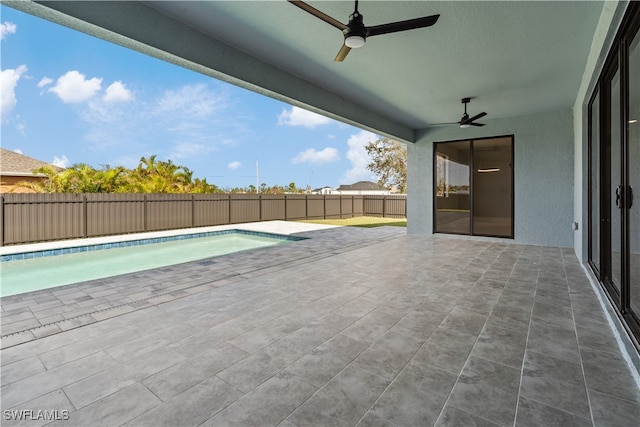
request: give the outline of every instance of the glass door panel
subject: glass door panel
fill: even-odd
[[[513,237],[512,207],[512,138],[496,138],[496,139],[473,140],[473,235],[479,235],[505,237]]]
[[[462,234],[471,234],[470,212],[471,207],[470,200],[470,164],[471,160],[470,149],[470,141],[456,142],[437,144],[436,149],[436,223],[435,232]]]
[[[600,172],[601,168],[600,157],[600,97],[598,93],[593,99],[590,108],[590,122],[591,126],[589,151],[590,155],[590,172],[589,176],[590,182],[590,191],[589,195],[590,199],[590,243],[589,250],[590,260],[598,276],[601,270],[600,253],[600,235],[601,231],[600,224],[601,220],[600,207]]]
[[[628,168],[629,184],[632,194],[627,197],[628,212],[629,236],[629,278],[630,286],[629,290],[631,311],[640,319],[640,32],[636,34],[629,47],[629,57],[628,61],[629,71],[629,84],[628,101],[629,105],[628,118]]]
[[[622,220],[621,197],[623,196],[622,181],[622,170],[621,130],[620,123],[621,119],[620,102],[620,73],[618,69],[610,80],[610,120],[609,124],[610,130],[609,136],[610,152],[610,201],[609,205],[610,213],[610,234],[611,238],[610,263],[611,272],[610,279],[611,283],[619,293],[621,292],[622,274],[622,265],[623,261],[622,256],[623,245],[622,232]]]

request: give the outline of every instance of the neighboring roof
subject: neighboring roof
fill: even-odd
[[[7,175],[16,175],[20,176],[29,175],[34,175],[33,171],[44,166],[50,166],[57,170],[61,170],[63,169],[53,165],[16,152],[2,148],[0,148],[0,173]]]
[[[371,190],[388,191],[388,189],[376,183],[368,181],[360,181],[350,185],[342,185],[336,189],[339,191],[356,191]]]

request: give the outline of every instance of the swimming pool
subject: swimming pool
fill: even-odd
[[[208,258],[245,250],[271,246],[302,239],[298,237],[240,230],[227,230],[223,231],[183,235],[76,247],[42,251],[28,252],[3,256],[0,265],[0,296],[5,296],[97,279]]]

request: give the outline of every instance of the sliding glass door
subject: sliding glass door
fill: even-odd
[[[438,232],[456,234],[470,234],[471,229],[470,167],[471,163],[470,141],[460,141],[446,144],[437,144],[436,157],[436,206],[436,223]]]
[[[606,284],[612,287],[611,294],[617,299],[621,298],[621,285],[623,278],[623,260],[622,256],[623,248],[623,198],[624,189],[622,184],[623,176],[623,165],[621,137],[622,133],[620,104],[621,100],[620,69],[615,62],[606,77],[604,87],[605,117],[603,117],[605,134],[603,139],[604,161],[605,172],[602,176],[607,180],[603,200],[606,205],[604,211],[607,226],[605,230],[607,237],[604,241],[608,246],[605,250],[605,257],[608,268],[604,271]]]
[[[628,180],[630,193],[627,197],[629,241],[628,247],[629,257],[629,278],[630,310],[640,320],[640,32],[636,26],[636,32],[628,46],[628,107],[628,114],[626,118],[628,129],[627,135],[628,145]]]
[[[588,249],[589,263],[625,324],[640,343],[640,202],[638,198],[640,185],[640,3],[631,3],[589,104],[589,216]]]
[[[513,136],[435,143],[434,157],[435,171],[434,230],[440,233],[461,234],[513,238]]]

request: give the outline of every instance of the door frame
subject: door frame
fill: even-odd
[[[456,234],[463,235],[514,239],[515,221],[515,208],[514,204],[515,196],[515,134],[509,134],[507,135],[499,135],[487,137],[456,139],[458,140],[436,141],[433,144],[433,174],[432,178],[433,186],[433,200],[432,227],[434,233]],[[474,141],[479,141],[495,139],[505,139],[510,138],[510,178],[511,182],[510,207],[510,234],[507,236],[500,235],[480,234],[474,232],[473,223],[474,201],[474,173],[475,163],[473,145]],[[437,148],[439,144],[443,144],[469,141],[469,156],[470,160],[469,175],[469,233],[437,232],[437,158],[438,152]]]

